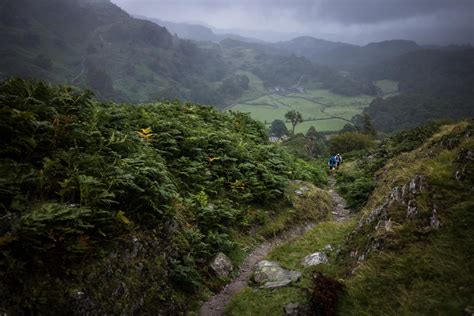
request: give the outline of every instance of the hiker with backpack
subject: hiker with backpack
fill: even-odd
[[[335,156],[336,158],[336,168],[337,170],[342,163],[342,157],[339,153]]]
[[[335,169],[337,166],[337,161],[336,156],[331,156],[328,161],[329,170],[331,171]]]

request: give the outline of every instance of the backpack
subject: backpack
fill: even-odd
[[[336,165],[337,164],[337,160],[335,156],[332,156],[330,159],[330,164],[332,165]]]

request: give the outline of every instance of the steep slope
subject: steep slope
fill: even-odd
[[[474,208],[474,122],[470,120],[448,125],[432,124],[396,134],[359,159],[344,162],[336,174],[338,188],[350,181],[350,192],[345,191],[343,195],[349,198],[362,193],[363,185],[357,181],[362,177],[350,179],[349,175],[361,173],[373,179],[376,185],[374,191],[370,190],[361,211],[352,210],[353,219],[342,222],[323,222],[302,237],[276,248],[268,255],[267,259],[277,261],[285,268],[302,272],[302,279],[299,284],[269,291],[263,289],[251,288],[239,293],[227,310],[229,315],[266,315],[270,309],[274,315],[290,308],[295,314],[352,315],[468,315],[472,312],[474,297],[474,218],[472,212]],[[329,261],[310,267],[302,266],[302,259],[314,252],[324,253]]]
[[[0,38],[4,44],[1,51],[0,72],[3,77],[11,75],[29,76],[91,88],[105,98],[143,102],[162,97],[171,98],[178,97],[207,103],[206,97],[212,94],[209,87],[210,83],[221,80],[226,74],[227,68],[217,51],[202,50],[194,44],[171,35],[166,29],[151,22],[135,19],[107,0],[47,0],[43,1],[23,0],[19,1],[7,0],[0,3]]]
[[[319,183],[324,181],[323,171],[295,158],[282,149],[269,143],[265,127],[242,113],[220,113],[210,107],[172,102],[137,105],[96,102],[88,92],[17,79],[0,82],[0,131],[3,136],[0,141],[0,312],[11,315],[22,314],[181,314],[193,309],[195,302],[211,290],[216,291],[227,279],[217,277],[209,265],[218,252],[226,253],[236,263],[255,242],[279,232],[294,224],[325,217],[324,209],[315,207],[322,200],[316,196],[318,202],[299,208],[292,205],[300,200],[286,191],[292,177]]]
[[[349,275],[346,281],[347,292],[344,297],[341,313],[357,315],[361,313],[390,315],[411,314],[462,314],[474,300],[473,266],[474,258],[473,220],[472,211],[474,206],[473,193],[474,176],[473,137],[474,125],[471,121],[442,126],[434,135],[413,151],[403,153],[390,160],[376,174],[377,186],[370,198],[356,227],[347,240],[339,257]]]

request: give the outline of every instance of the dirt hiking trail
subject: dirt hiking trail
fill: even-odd
[[[262,243],[253,251],[247,256],[240,268],[237,277],[228,284],[218,293],[214,295],[206,302],[202,306],[199,312],[199,316],[219,316],[224,315],[225,308],[236,294],[243,289],[248,286],[248,282],[253,273],[253,269],[256,263],[264,259],[270,252],[275,247],[292,240],[304,234],[316,226],[316,223],[309,223],[305,225],[296,227],[282,233]],[[334,190],[335,180],[334,176],[330,176],[328,181],[329,187],[328,191],[333,201],[334,205],[332,213],[332,220],[339,222],[344,221],[350,217],[350,210],[346,209],[346,201]]]

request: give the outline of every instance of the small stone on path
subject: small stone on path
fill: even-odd
[[[329,261],[325,253],[323,252],[316,252],[305,257],[302,261],[302,265],[307,266],[312,266],[322,264],[327,264],[330,262]]]

